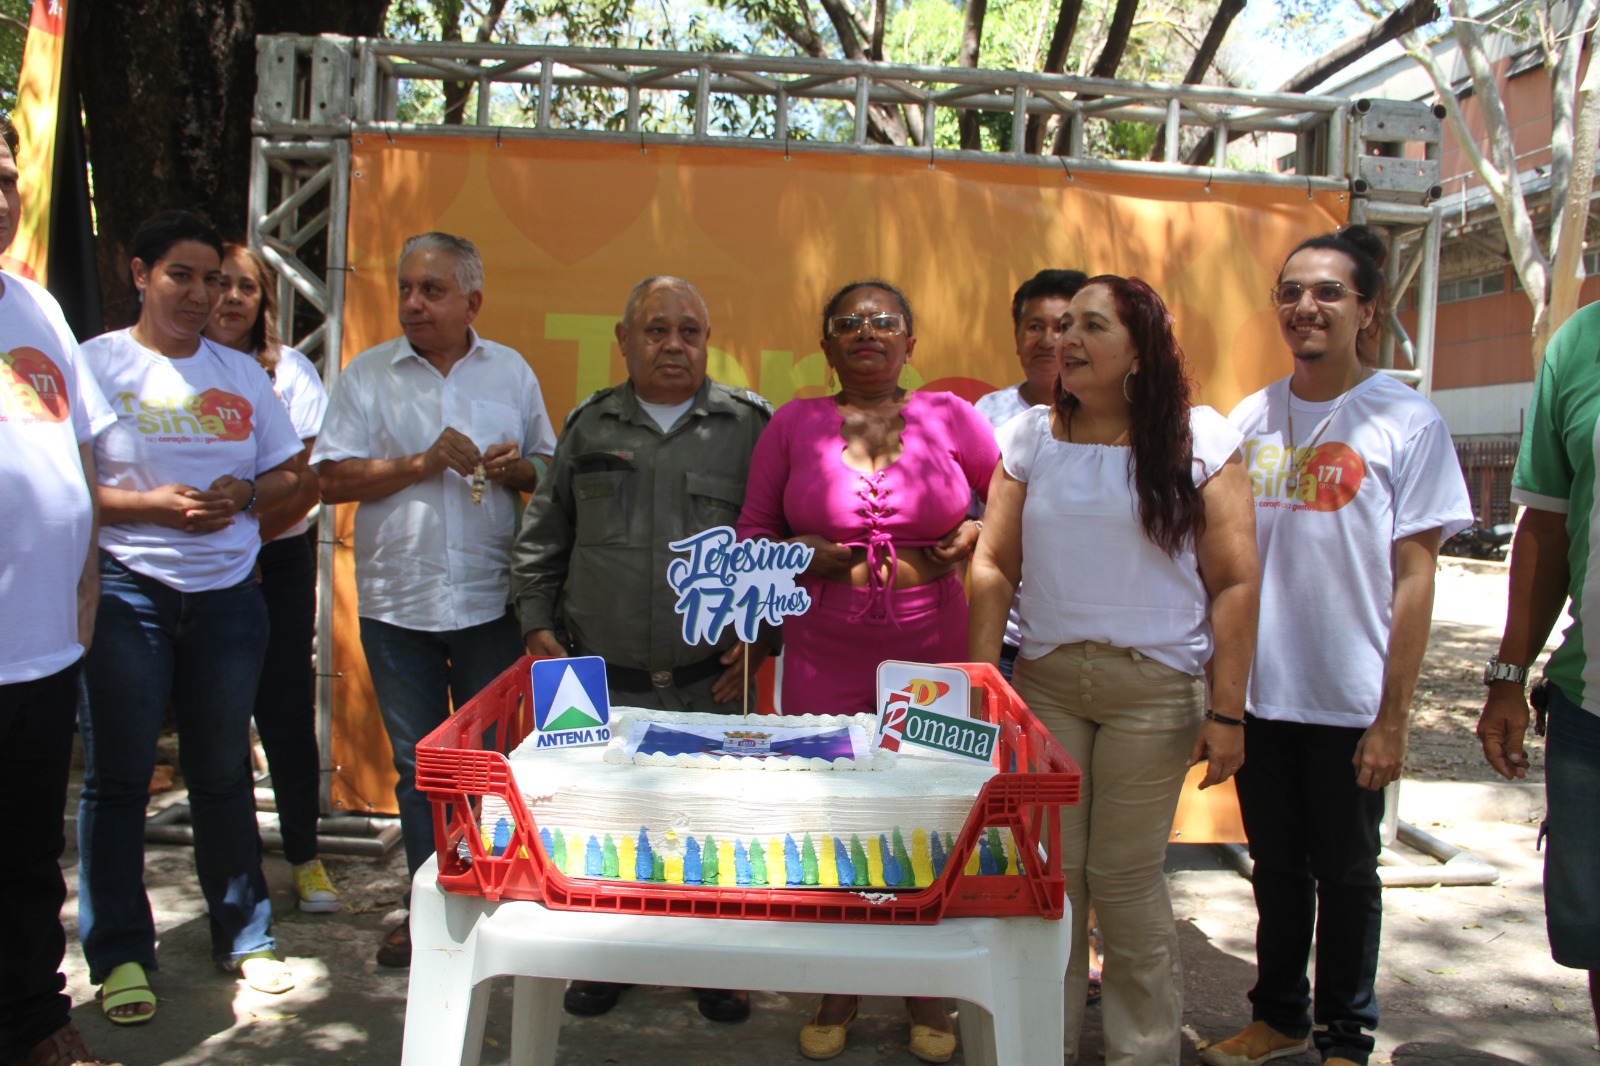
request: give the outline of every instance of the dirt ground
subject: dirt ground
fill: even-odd
[[[1495,782],[1501,780],[1486,764],[1474,732],[1483,697],[1482,677],[1485,660],[1496,653],[1505,615],[1507,564],[1447,558],[1440,559],[1432,635],[1416,691],[1406,778],[1427,781]],[[1543,784],[1543,742],[1531,737],[1528,744],[1531,765],[1527,780]]]

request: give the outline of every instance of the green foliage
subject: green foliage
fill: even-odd
[[[31,3],[27,0],[0,0],[0,108],[8,114],[16,108],[18,83],[31,11]]]

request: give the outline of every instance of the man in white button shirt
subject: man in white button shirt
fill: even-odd
[[[399,320],[404,335],[357,355],[338,377],[314,453],[325,503],[361,503],[355,515],[354,545],[361,639],[399,777],[396,793],[409,870],[412,875],[433,851],[430,805],[415,789],[415,745],[425,736],[517,659],[523,649],[517,621],[510,611],[509,562],[520,492],[532,491],[556,444],[536,377],[518,352],[479,337],[471,325],[483,305],[483,266],[476,248],[462,237],[429,232],[406,240],[398,272]],[[387,936],[376,957],[383,966],[410,965],[409,923],[403,921]]]

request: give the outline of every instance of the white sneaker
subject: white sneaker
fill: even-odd
[[[303,913],[334,913],[340,909],[339,897],[320,859],[314,859],[292,867],[293,882],[298,898],[298,907]]]

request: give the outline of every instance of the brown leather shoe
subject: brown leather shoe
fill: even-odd
[[[1295,1038],[1279,1032],[1263,1021],[1257,1019],[1235,1036],[1207,1048],[1201,1056],[1201,1061],[1209,1066],[1259,1066],[1269,1061],[1305,1052],[1309,1046],[1309,1038]]]
[[[17,1066],[120,1066],[120,1064],[99,1058],[87,1049],[80,1032],[70,1022],[31,1049]]]
[[[379,965],[390,968],[407,968],[411,965],[412,945],[409,927],[409,916],[395,926],[385,937],[376,954],[376,960]]]

